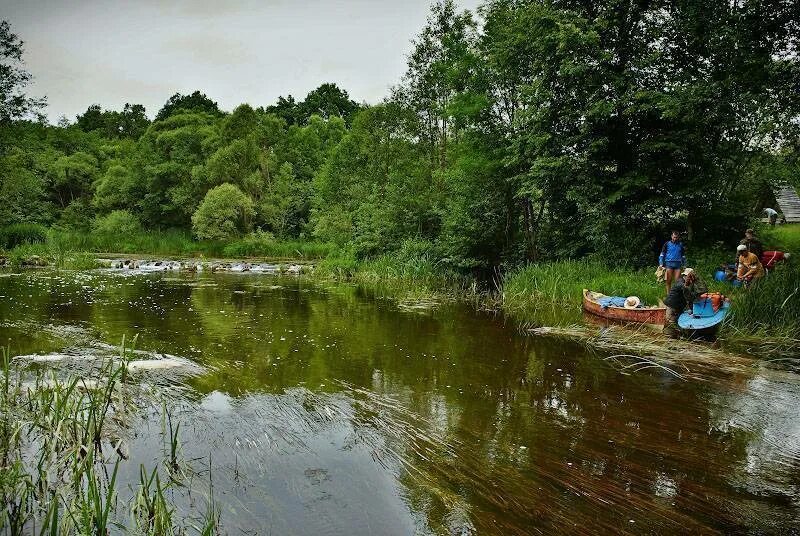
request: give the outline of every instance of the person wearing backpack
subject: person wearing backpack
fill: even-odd
[[[681,269],[685,267],[686,261],[686,247],[680,239],[680,231],[673,230],[671,234],[671,239],[665,243],[662,247],[659,259],[659,265],[665,268],[665,276],[666,290],[668,295],[674,281],[680,276]]]

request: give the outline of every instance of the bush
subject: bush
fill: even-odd
[[[62,211],[56,226],[63,229],[84,232],[90,231],[90,225],[94,212],[88,200],[81,199],[72,202]]]
[[[43,226],[37,224],[25,223],[19,223],[10,225],[0,229],[0,247],[7,249],[11,249],[23,244],[44,243],[47,238],[47,229]]]
[[[253,201],[236,186],[228,183],[224,183],[208,191],[200,205],[192,217],[192,231],[198,239],[217,240],[224,240],[240,236],[247,230],[250,220],[254,214]]]
[[[224,247],[223,253],[225,257],[248,257],[260,255],[264,255],[275,243],[274,237],[271,233],[260,230],[256,231],[248,234],[239,240],[231,243]]]
[[[120,241],[136,235],[141,232],[141,225],[138,219],[132,214],[126,210],[115,210],[105,216],[95,218],[92,227],[92,231],[98,238],[104,242],[113,241]]]

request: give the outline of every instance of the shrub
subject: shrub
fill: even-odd
[[[228,183],[224,183],[208,191],[205,197],[192,217],[192,226],[193,232],[198,239],[217,240],[223,240],[237,237],[247,230],[250,220],[254,214],[253,201],[236,186]]]
[[[126,210],[115,210],[105,216],[95,218],[92,227],[92,232],[100,239],[105,242],[112,240],[120,240],[134,236],[141,232],[141,225],[138,219],[132,214]]]
[[[29,223],[19,223],[10,225],[0,229],[0,247],[7,249],[11,249],[19,245],[25,244],[42,243],[46,241],[47,237],[47,229],[41,225]]]
[[[268,251],[275,242],[274,236],[267,231],[257,230],[246,235],[239,240],[226,245],[223,251],[224,257],[245,257],[263,255]]]
[[[90,226],[94,212],[89,200],[80,199],[72,202],[62,211],[56,226],[64,229],[85,232],[90,231]]]

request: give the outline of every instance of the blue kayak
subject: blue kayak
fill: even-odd
[[[694,302],[692,313],[685,312],[680,315],[677,322],[680,328],[686,330],[703,330],[715,327],[723,321],[730,307],[730,301],[725,300],[715,313],[711,301],[706,299],[702,299]]]

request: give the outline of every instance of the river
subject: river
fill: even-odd
[[[244,274],[196,274],[34,270],[0,274],[0,338],[38,367],[68,366],[139,334],[136,346],[142,355],[198,365],[191,375],[153,370],[138,377],[169,389],[168,408],[180,426],[181,456],[196,468],[171,498],[189,516],[195,503],[212,498],[219,506],[223,530],[230,534],[411,534],[782,533],[800,527],[800,382],[795,374],[754,363],[741,372],[682,379],[657,368],[629,374],[575,341],[527,335],[510,320],[455,303],[410,307],[352,285],[319,283],[307,278]],[[143,407],[139,421],[127,431],[128,460],[119,467],[123,487],[137,484],[140,464],[154,467],[163,457],[162,413]]]

